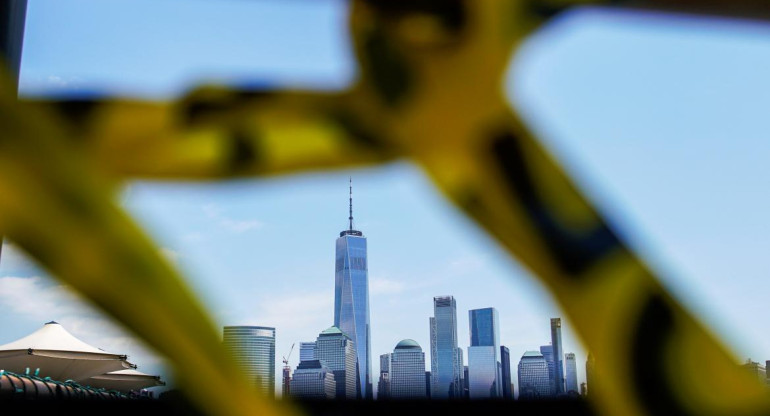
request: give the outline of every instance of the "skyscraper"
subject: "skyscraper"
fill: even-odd
[[[462,390],[463,367],[462,350],[458,348],[457,335],[457,327],[456,304],[455,299],[451,296],[434,297],[434,316],[429,319],[431,342],[431,397],[442,399],[457,397],[462,397]]]
[[[270,397],[274,397],[275,393],[275,328],[259,326],[225,326],[223,330],[223,345],[232,355],[236,363],[242,370],[258,391]]]
[[[502,393],[501,378],[499,360],[500,349],[499,336],[499,318],[496,308],[483,308],[469,311],[470,340],[471,344],[468,349],[469,387],[469,395],[471,399],[501,397]]]
[[[548,345],[546,346],[541,346],[540,351],[546,361],[547,366],[548,370],[550,390],[549,396],[556,396],[556,369],[554,360],[553,349],[552,345]]]
[[[288,397],[290,394],[291,371],[291,368],[287,365],[285,365],[282,370],[282,397]]]
[[[333,326],[320,333],[316,342],[315,357],[334,374],[334,378],[336,385],[336,398],[341,399],[355,399],[357,395],[356,370],[356,353],[353,341],[338,328]]]
[[[540,352],[534,351],[526,351],[522,357],[518,365],[518,371],[519,399],[527,399],[542,398],[551,396],[551,385],[546,360]]]
[[[551,342],[553,349],[553,354],[555,377],[555,386],[557,395],[564,393],[564,381],[563,350],[561,334],[561,318],[553,318],[550,320],[551,326]]]
[[[573,353],[565,353],[565,368],[566,376],[565,380],[566,386],[566,392],[572,394],[578,395],[579,391],[577,379],[577,370],[575,354]]]
[[[506,399],[513,399],[512,381],[511,377],[510,360],[510,353],[508,348],[504,346],[500,346],[501,356],[501,369],[502,397]]]
[[[300,361],[308,361],[316,359],[315,355],[316,343],[314,342],[300,342],[300,352],[299,350],[300,357]]]
[[[586,362],[586,374],[587,394],[593,394],[595,387],[596,387],[595,382],[595,362],[594,358],[589,351]]]
[[[338,327],[353,340],[356,349],[357,363],[357,382],[358,396],[364,398],[372,398],[370,328],[368,279],[367,256],[367,241],[362,232],[353,229],[352,200],[352,181],[350,191],[349,228],[341,232],[336,242],[334,326]]]
[[[468,399],[469,397],[469,370],[467,365],[464,365],[463,372],[464,376],[463,377],[463,398]]]
[[[293,397],[309,399],[331,399],[335,397],[336,393],[336,385],[333,373],[319,360],[307,360],[301,361],[294,372],[294,376],[290,383],[290,393]]]
[[[390,398],[390,368],[391,356],[390,352],[385,354],[380,355],[380,375],[378,385],[378,391],[377,398],[378,400]]]
[[[409,339],[405,339],[397,344],[391,356],[391,397],[398,399],[412,398],[413,399],[426,399],[425,358],[421,348],[416,341]]]

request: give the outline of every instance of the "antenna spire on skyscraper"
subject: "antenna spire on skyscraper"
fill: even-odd
[[[349,177],[349,230],[353,232],[353,223],[352,204],[352,177]]]

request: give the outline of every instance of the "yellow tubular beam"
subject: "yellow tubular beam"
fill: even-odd
[[[4,129],[0,146],[0,230],[56,277],[68,284],[140,337],[169,360],[183,390],[192,401],[211,415],[261,415],[294,414],[293,408],[259,398],[240,373],[222,347],[218,332],[208,315],[180,277],[163,259],[154,245],[112,201],[110,189],[94,162],[78,152],[72,141],[47,114],[17,105],[7,84],[3,84],[0,99],[0,124]]]

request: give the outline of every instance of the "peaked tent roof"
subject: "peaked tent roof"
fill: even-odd
[[[125,393],[132,391],[137,391],[145,388],[161,386],[165,386],[165,382],[161,381],[159,376],[155,376],[143,373],[133,369],[127,369],[99,375],[92,377],[82,383],[93,388],[103,388],[107,390],[116,390]]]
[[[77,382],[81,382],[95,375],[132,368],[134,366],[126,361],[126,355],[112,354],[90,345],[76,338],[57,323],[52,321],[46,324],[40,329],[27,336],[4,345],[0,346],[0,369],[23,374],[29,369],[32,373],[39,369],[39,377],[50,377],[55,380],[60,381],[73,380]]]
[[[45,324],[43,327],[29,335],[4,345],[0,346],[0,351],[22,349],[61,350],[102,354],[107,352],[92,346],[82,341],[71,334],[54,320]]]

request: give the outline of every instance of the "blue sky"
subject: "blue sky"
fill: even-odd
[[[770,335],[761,330],[768,291],[770,221],[767,217],[770,144],[765,112],[770,106],[770,28],[762,25],[587,9],[572,13],[541,31],[524,46],[505,83],[508,96],[589,195],[663,276],[665,284],[736,351],[738,358],[770,359]],[[513,368],[524,351],[549,343],[549,317],[562,315],[545,290],[477,228],[443,200],[417,166],[402,161],[381,167],[214,184],[130,183],[119,200],[151,234],[168,257],[184,271],[219,323],[277,326],[277,365],[292,343],[311,340],[332,323],[334,240],[347,223],[347,177],[353,175],[356,225],[369,239],[373,357],[391,351],[402,338],[414,338],[426,349],[433,296],[451,294],[457,298],[460,346],[468,346],[468,309],[493,306],[500,311],[502,343],[510,348]],[[345,25],[345,1],[135,0],[30,0],[21,84],[23,95],[119,94],[155,98],[177,96],[199,82],[225,82],[267,86],[324,89],[345,88],[356,76]],[[0,265],[0,303],[7,312],[0,317],[0,344],[21,337],[53,318],[85,340],[100,347],[130,354],[143,371],[167,373],[159,359],[29,263],[7,244]],[[565,321],[565,351],[577,352],[579,381],[584,381],[585,352]]]

